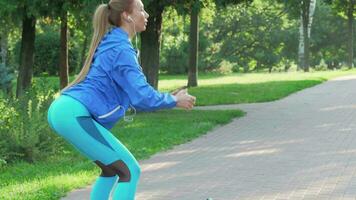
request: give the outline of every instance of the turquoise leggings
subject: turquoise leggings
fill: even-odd
[[[124,145],[109,131],[95,121],[90,114],[84,105],[70,96],[62,95],[51,104],[48,113],[48,121],[52,129],[58,134],[70,143],[85,156],[94,162],[102,169],[102,173],[97,179],[93,187],[90,195],[92,200],[106,200],[110,198],[110,194],[113,189],[112,200],[133,200],[135,195],[136,189],[140,174],[140,168],[138,163],[134,157]],[[116,181],[119,183],[115,185]]]

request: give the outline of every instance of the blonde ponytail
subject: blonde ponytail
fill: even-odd
[[[110,0],[109,4],[102,4],[98,6],[95,12],[93,19],[93,25],[94,31],[89,50],[89,53],[85,61],[82,69],[78,75],[73,82],[72,82],[61,91],[62,92],[74,85],[84,80],[90,69],[91,65],[95,52],[99,45],[102,39],[112,25],[117,27],[121,26],[121,13],[125,11],[131,13],[133,8],[134,0]]]
[[[83,80],[89,72],[93,57],[96,50],[100,42],[109,29],[111,25],[110,25],[108,16],[109,14],[109,9],[108,4],[102,4],[97,7],[93,19],[93,28],[94,30],[89,50],[89,53],[85,60],[83,68],[73,82],[72,82],[62,90],[62,92],[74,85],[77,84]]]

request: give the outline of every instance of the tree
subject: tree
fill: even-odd
[[[198,86],[198,80],[197,82],[198,76],[198,61],[199,31],[199,11],[196,4],[192,7],[190,17],[190,30],[189,37],[190,43],[189,41],[190,46],[189,51],[189,59],[188,78],[188,87],[194,87]]]
[[[32,79],[32,75],[34,60],[34,47],[36,31],[36,26],[37,18],[44,16],[48,16],[54,18],[59,17],[61,21],[61,50],[59,55],[61,62],[60,66],[61,76],[61,88],[68,84],[68,29],[68,23],[67,18],[69,9],[78,9],[78,5],[83,5],[83,2],[90,2],[87,0],[63,0],[59,1],[33,0],[25,0],[27,1],[17,0],[13,1],[7,0],[0,0],[1,5],[6,5],[9,13],[22,13],[22,32],[20,56],[17,84],[16,96],[18,97],[24,94],[26,90],[30,87]]]
[[[349,54],[348,59],[348,64],[349,68],[353,68],[354,67],[353,60],[353,54],[354,56],[353,48],[354,26],[353,27],[354,19],[355,3],[356,5],[355,0],[349,0],[348,3],[347,9],[348,27],[348,50]]]
[[[64,5],[62,5],[62,10],[60,18],[61,20],[60,42],[60,56],[59,54],[60,62],[59,70],[60,84],[60,89],[61,89],[65,88],[68,84],[69,80],[68,76],[69,76],[68,56],[68,13],[66,9],[65,10]]]
[[[146,8],[146,9],[150,16],[148,22],[146,31],[142,32],[140,36],[141,36],[141,50],[140,57],[143,70],[147,78],[148,83],[153,87],[157,89],[158,87],[159,58],[161,42],[162,20],[162,14],[164,10],[165,6],[170,5],[174,1],[167,0],[163,1],[155,0],[147,0],[143,2]]]
[[[27,1],[19,0],[1,0],[1,4],[6,5],[10,14],[13,15],[21,13],[22,29],[22,33],[19,67],[17,81],[17,85],[16,96],[18,97],[24,94],[26,90],[30,87],[32,79],[32,72],[34,61],[34,48],[36,28],[36,19],[40,14],[40,12],[48,10],[47,6],[49,2],[42,0],[25,0]]]
[[[353,68],[354,66],[353,59],[354,55],[353,46],[354,40],[353,42],[354,32],[354,17],[356,2],[355,0],[323,0],[327,3],[333,6],[334,10],[341,16],[345,18],[347,18],[347,26],[348,34],[347,39],[348,37],[347,44],[348,56],[346,60],[347,60],[347,64],[349,68]]]
[[[200,1],[194,0],[185,1],[167,0],[163,1],[155,0],[144,0],[143,2],[146,7],[146,9],[150,15],[148,22],[147,29],[141,35],[141,59],[143,70],[146,76],[148,81],[154,88],[158,88],[158,82],[159,60],[161,40],[162,24],[162,15],[165,7],[170,6],[174,6],[182,12],[179,13],[186,13],[186,9],[187,5],[204,5],[204,2],[210,2],[214,0],[211,0]],[[225,6],[234,3],[246,2],[250,2],[253,0],[215,0],[216,3],[220,6]],[[196,62],[197,56],[192,56],[192,63]],[[198,47],[193,50],[197,51]],[[197,35],[194,36],[198,39]],[[195,72],[192,73],[192,77]],[[192,42],[195,44],[197,42]],[[197,27],[194,28],[197,29]]]
[[[14,14],[10,12],[13,8],[9,5],[3,3],[5,2],[0,1],[0,14],[1,18],[0,21],[0,25],[2,28],[0,30],[0,57],[1,63],[5,66],[6,66],[8,62],[8,57],[7,59],[8,53],[8,41],[10,32],[14,30],[16,26],[17,19],[15,15],[12,15]]]
[[[348,31],[345,27],[346,22],[345,18],[337,13],[333,6],[322,1],[319,1],[315,15],[315,21],[318,22],[313,25],[313,34],[311,50],[312,54],[311,63],[317,64],[321,63],[325,67],[323,68],[332,69],[339,68],[342,62],[344,62],[348,54],[347,45],[348,37],[342,37],[347,35]]]
[[[241,69],[245,72],[252,70],[260,70],[268,68],[270,70],[281,61],[280,53],[284,48],[283,39],[285,24],[288,24],[285,19],[285,12],[281,8],[281,4],[274,4],[269,1],[258,1],[256,0],[252,3],[242,3],[228,6],[224,8],[220,8],[215,12],[219,14],[214,17],[214,22],[211,26],[204,28],[211,31],[213,35],[211,39],[213,44],[210,51],[212,55],[210,65],[215,66],[219,66],[224,62],[231,63],[232,71],[240,71]]]
[[[190,0],[183,2],[177,3],[174,7],[179,14],[184,16],[186,15],[190,15],[189,38],[189,44],[188,79],[188,84],[187,82],[188,87],[194,87],[198,85],[198,60],[199,38],[199,14],[202,8],[208,5],[212,1],[208,0],[201,0],[203,1],[195,0]]]
[[[59,71],[60,89],[64,88],[68,85],[69,81],[68,47],[68,12],[71,11],[74,13],[76,13],[79,18],[80,14],[77,14],[82,12],[87,14],[89,10],[85,9],[88,3],[90,4],[87,0],[62,0],[58,1],[51,1],[51,7],[53,8],[49,15],[54,18],[59,17],[60,21],[60,38],[59,67]],[[91,4],[98,3],[91,1]],[[91,8],[93,6],[88,6]]]
[[[188,5],[190,16],[190,22],[189,45],[190,45],[189,52],[189,57],[188,80],[188,84],[186,84],[190,87],[193,87],[198,86],[198,60],[199,38],[199,14],[202,8],[204,7],[208,7],[212,2],[208,0],[202,1],[192,0],[182,5]],[[220,7],[225,7],[232,4],[238,4],[243,2],[247,3],[247,4],[252,2],[252,0],[215,0],[214,3]]]
[[[80,53],[80,59],[79,64],[74,71],[79,72],[83,66],[87,55],[86,54],[88,50],[90,40],[92,33],[92,20],[96,7],[103,1],[83,0],[73,0],[77,2],[75,4],[71,3],[67,4],[68,7],[69,5],[69,11],[74,20],[72,20],[72,23],[69,28],[79,40],[75,41],[79,43],[80,43],[81,52]]]
[[[299,62],[303,69],[307,72],[309,71],[310,61],[310,36],[312,21],[314,13],[316,2],[316,0],[305,0],[301,2],[302,6],[301,13],[300,37],[299,44],[299,52],[298,50],[299,58]]]
[[[24,5],[21,9],[23,10],[22,29],[22,38],[21,42],[19,74],[18,73],[16,95],[17,97],[22,96],[29,87],[30,87],[32,79],[32,75],[34,60],[34,51],[35,35],[36,19],[35,14],[31,13],[29,5]]]
[[[282,2],[285,4],[289,14],[292,16],[300,16],[301,22],[300,21],[300,25],[299,50],[299,58],[300,56],[299,66],[305,71],[309,71],[310,60],[310,33],[312,22],[312,18],[313,16],[316,3],[316,0],[279,0],[277,1]]]
[[[189,57],[188,80],[188,87],[194,87],[198,86],[198,58],[199,36],[199,13],[201,9],[202,8],[208,6],[210,2],[208,1],[200,1],[194,0],[190,2],[190,5],[188,4],[190,8],[190,24],[189,45],[190,45],[189,52]],[[247,3],[251,3],[253,1],[251,0],[215,0],[215,4],[216,4],[221,7],[225,7],[232,4],[238,4],[243,2]]]

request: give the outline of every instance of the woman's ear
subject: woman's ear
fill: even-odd
[[[125,10],[121,15],[121,19],[126,20],[124,21],[131,22],[132,20],[132,19]]]

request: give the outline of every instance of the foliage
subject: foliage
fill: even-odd
[[[337,15],[338,15],[346,19],[347,17],[347,13],[350,6],[350,3],[352,3],[352,1],[348,0],[323,0],[324,3],[331,5],[331,6],[335,12],[336,10]],[[353,2],[353,9],[354,11],[356,8],[356,2]],[[354,15],[355,17],[355,12]]]
[[[160,62],[161,70],[166,72],[169,74],[182,74],[186,72],[188,67],[188,37],[187,32],[188,26],[186,26],[187,20],[188,22],[187,16],[178,16],[178,14],[175,10],[171,8],[167,8],[164,14],[162,42],[161,60]]]
[[[346,22],[345,20],[334,12],[330,6],[322,2],[320,2],[316,8],[314,19],[315,23],[313,25],[311,43],[311,53],[312,51],[311,64],[314,66],[319,65],[322,61],[326,64],[328,69],[339,68],[341,63],[345,61],[347,54],[346,43],[347,37],[341,37],[347,35]]]
[[[165,7],[163,16],[162,39],[160,58],[160,71],[172,74],[183,74],[187,72],[189,47],[188,37],[189,29],[189,12],[192,6],[200,8],[199,62],[199,72],[210,71],[218,71],[222,63],[227,63],[233,67],[233,71],[238,72],[245,71],[286,70],[297,61],[298,39],[301,0],[296,1],[286,0],[254,0],[251,5],[251,1],[236,1],[226,0],[222,1],[206,0],[197,2],[192,0],[186,1],[166,1],[144,0],[145,8],[152,4]],[[311,53],[310,62],[315,69],[320,69],[324,67],[317,67],[321,62],[330,69],[342,66],[347,56],[346,41],[347,37],[346,22],[344,14],[346,4],[346,0],[338,0],[328,4],[318,1],[315,14],[310,42],[310,49]],[[34,71],[35,75],[47,74],[56,75],[58,70],[59,38],[59,29],[58,8],[48,11],[43,10],[46,2],[32,1],[30,13],[38,16],[35,63]],[[91,20],[95,7],[102,2],[82,0],[70,6],[67,1],[63,6],[69,11],[70,42],[69,47],[69,64],[71,73],[78,72],[88,45],[85,41],[90,42]],[[9,44],[10,66],[17,67],[18,63],[18,53],[19,47],[15,48],[14,42],[20,39],[19,23],[21,18],[12,14],[21,11],[19,1],[0,0],[2,18],[3,30],[10,30]],[[47,2],[51,7],[60,2]]]
[[[30,162],[44,159],[49,156],[52,155],[61,150],[61,148],[59,148],[58,137],[52,134],[47,122],[47,110],[49,105],[53,99],[54,92],[51,90],[46,91],[45,83],[38,80],[31,89],[24,96],[19,99],[10,98],[8,99],[0,99],[0,111],[2,114],[0,117],[1,126],[0,127],[0,160],[3,162],[10,163],[19,160],[24,160]]]
[[[46,74],[51,76],[58,75],[59,67],[59,60],[60,40],[58,31],[53,30],[53,27],[44,27],[41,33],[37,34],[35,42],[35,61],[33,71],[34,75],[37,76],[44,74]],[[78,44],[77,45],[73,39],[69,43],[69,71],[72,73],[79,64],[80,60],[80,56],[79,52],[80,52]],[[14,57],[19,58],[20,40],[16,45],[15,53]]]
[[[201,11],[199,58],[199,71],[217,71],[221,67],[221,63],[228,63],[230,67],[232,64],[234,72],[247,71],[262,71],[267,70],[272,71],[276,70],[281,71],[289,70],[297,61],[298,40],[299,34],[300,13],[295,13],[295,7],[300,6],[298,2],[280,3],[272,0],[264,1],[256,0],[251,4],[244,4],[232,5],[222,8],[219,6],[212,6]],[[342,66],[347,55],[346,42],[347,37],[346,20],[339,16],[330,5],[318,1],[313,21],[312,36],[310,42],[310,49],[311,53],[310,62],[312,68],[319,69],[325,69],[325,64],[328,69],[339,68]],[[181,16],[172,9],[167,9],[164,15],[163,30],[163,38],[161,56],[161,71],[173,74],[186,72],[188,55],[188,44],[189,16]]]
[[[14,78],[14,74],[12,73],[10,68],[5,65],[6,64],[1,63],[0,66],[0,90],[2,90],[5,94],[10,92],[12,87],[12,81]]]

